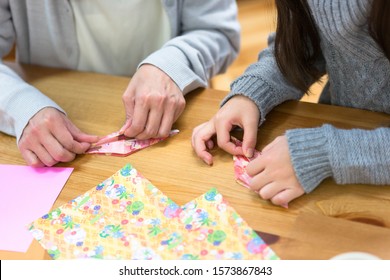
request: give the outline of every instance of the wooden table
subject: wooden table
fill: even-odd
[[[174,126],[181,131],[178,135],[127,157],[120,157],[96,155],[80,155],[72,162],[58,165],[72,167],[74,171],[54,204],[53,208],[58,207],[70,200],[94,187],[129,162],[142,174],[171,199],[181,205],[200,196],[212,187],[216,187],[230,204],[263,238],[282,259],[328,259],[340,253],[351,251],[362,251],[374,254],[383,259],[390,259],[390,186],[347,185],[337,186],[332,179],[327,179],[312,193],[299,198],[290,203],[288,210],[260,199],[258,195],[239,185],[234,180],[232,156],[220,150],[213,151],[215,158],[213,167],[205,165],[194,153],[191,146],[191,135],[194,127],[210,118],[218,109],[220,100],[225,96],[226,92],[207,89],[195,91],[186,96],[187,104],[186,110]],[[119,129],[124,121],[124,112],[121,97],[128,83],[128,78],[30,66],[19,66],[11,64],[25,79],[50,97],[66,110],[69,116],[80,129],[90,134],[105,135]],[[286,102],[270,113],[265,124],[259,131],[257,148],[260,149],[287,129],[301,127],[312,127],[328,123],[344,128],[356,127],[369,129],[390,124],[390,116],[383,114],[339,107],[300,102]],[[0,133],[0,164],[25,164],[17,148],[14,138]],[[51,259],[35,240],[26,253],[6,252],[0,250],[0,259]]]

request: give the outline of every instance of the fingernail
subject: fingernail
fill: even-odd
[[[288,209],[288,204],[282,204],[281,206],[284,208]]]
[[[245,155],[246,157],[251,158],[252,158],[254,153],[254,149],[250,148],[246,150]]]
[[[119,131],[120,133],[124,133],[125,130],[130,126],[131,122],[130,118],[129,120],[128,118],[125,123],[121,128]]]

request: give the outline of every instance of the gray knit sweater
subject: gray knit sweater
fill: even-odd
[[[322,61],[318,61],[318,66],[324,74],[328,73],[329,81],[320,97],[320,102],[336,105],[390,113],[390,63],[380,48],[369,35],[367,21],[371,0],[308,0],[320,35],[323,55]],[[316,188],[323,179],[332,176],[338,184],[362,183],[367,184],[390,185],[390,128],[380,128],[373,130],[352,129],[344,130],[326,124],[320,127],[305,129],[293,129],[286,132],[292,163],[299,181],[307,193]],[[286,81],[279,71],[274,56],[274,34],[269,37],[269,47],[260,53],[259,60],[248,68],[243,75],[232,83],[229,95],[223,100],[222,105],[230,98],[235,95],[242,94],[252,99],[257,105],[261,113],[260,124],[264,122],[266,115],[277,105],[288,100],[298,100],[304,95]]]

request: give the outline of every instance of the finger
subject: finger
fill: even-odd
[[[302,191],[294,189],[286,189],[278,193],[273,197],[272,196],[271,202],[276,205],[279,205],[285,208],[288,208],[288,203],[289,203],[293,200],[304,194],[304,191]]]
[[[277,136],[274,140],[263,148],[262,153],[265,153],[270,150],[277,144],[279,136],[278,138]]]
[[[130,86],[131,84],[130,82],[129,86],[126,91],[122,97],[122,101],[124,105],[125,111],[126,120],[124,125],[121,129],[120,132],[123,133],[128,128],[129,128],[132,122],[134,112],[135,104],[135,97],[134,93],[135,93],[134,89]]]
[[[213,158],[211,154],[209,153],[204,141],[202,139],[198,138],[194,140],[194,145],[193,147],[195,151],[199,158],[201,158],[206,164],[211,165],[213,164]]]
[[[57,163],[50,155],[42,145],[41,138],[47,139],[52,138],[49,132],[42,133],[46,137],[41,137],[38,135],[30,135],[28,131],[29,128],[26,128],[19,142],[19,148],[24,158],[29,165],[36,167],[51,166]]]
[[[206,164],[211,165],[213,164],[213,160],[212,156],[208,151],[208,146],[212,145],[208,142],[212,141],[211,139],[215,134],[215,132],[212,125],[211,125],[207,123],[197,128],[196,132],[194,131],[192,138],[192,145],[195,152]],[[205,144],[208,143],[207,145]]]
[[[75,158],[76,154],[68,150],[61,144],[58,139],[62,139],[60,141],[65,142],[67,141],[65,140],[60,138],[56,138],[53,134],[51,137],[45,137],[42,141],[41,146],[42,144],[44,148],[49,154],[56,162],[67,162],[71,161]],[[69,133],[68,132],[69,139],[70,137],[69,142],[74,143],[81,144],[73,140]]]
[[[169,136],[170,131],[174,122],[174,114],[170,112],[165,112],[160,125],[157,135],[157,137],[165,137]]]
[[[55,126],[51,132],[53,137],[61,146],[53,144],[54,146],[47,142],[47,138],[43,139],[44,146],[53,156],[54,154],[63,159],[64,160],[57,159],[60,161],[66,162],[71,160],[76,156],[73,154],[82,154],[90,147],[90,143],[94,143],[98,141],[100,137],[93,135],[89,135],[82,132],[75,126],[71,122],[67,126],[68,130],[67,130],[60,126]],[[69,152],[61,151],[61,147],[62,148]]]
[[[249,183],[250,188],[255,191],[257,192],[259,191],[265,186],[271,183],[272,181],[266,173],[265,170],[260,170],[254,175],[250,174],[247,172],[248,175],[252,177],[252,178]]]
[[[170,102],[166,106],[165,110],[161,123],[158,133],[158,137],[166,137],[168,136],[174,122],[175,122],[182,112],[184,108],[175,108],[177,104]]]
[[[219,147],[229,153],[233,155],[238,155],[243,154],[242,151],[242,147],[240,146],[235,145],[231,140],[230,131],[232,130],[233,126],[233,125],[228,122],[219,122],[216,125],[217,142]]]
[[[120,134],[123,134],[125,130],[131,126],[132,121],[131,116],[127,116],[127,113],[126,115],[126,119],[125,123],[121,128],[119,131]]]
[[[22,149],[21,152],[22,156],[28,165],[34,167],[43,167],[46,165],[31,151],[26,149]]]
[[[145,104],[140,103],[135,106],[134,110],[134,114],[132,119],[131,126],[125,130],[124,134],[129,137],[134,137],[138,138],[138,135],[142,133],[144,131],[148,117],[149,117],[149,110],[150,110],[149,106],[143,105]]]
[[[83,132],[82,132],[78,129],[74,130],[73,128],[69,130],[75,140],[80,143],[80,142],[89,143],[91,144],[97,142],[100,138],[99,136],[95,135],[87,134]]]
[[[146,139],[153,138],[157,137],[163,115],[163,114],[162,110],[161,110],[154,108],[149,113],[144,130],[139,134],[137,135],[137,139]]]
[[[251,119],[246,120],[244,124],[243,125],[244,134],[243,135],[242,149],[245,156],[249,158],[252,158],[254,154],[254,150],[256,145],[257,139],[257,130],[258,132],[257,120],[255,119],[249,118]]]
[[[44,165],[45,166],[52,166],[59,162],[55,160],[42,145],[38,145],[36,146],[35,146],[33,151],[32,151],[36,156]]]
[[[249,176],[253,177],[261,173],[265,170],[266,166],[265,160],[263,155],[262,155],[258,157],[249,162],[246,168],[246,172],[247,172]]]
[[[213,149],[215,145],[213,140],[207,140],[209,141],[205,141],[207,142],[205,143],[208,150],[212,150]]]
[[[172,123],[176,122],[177,120],[183,112],[185,108],[186,104],[185,98],[181,96],[181,97],[177,103],[175,102],[176,105],[174,107],[176,108],[175,111],[174,117]]]
[[[285,187],[280,185],[275,182],[270,182],[262,187],[258,192],[261,198],[265,200],[267,200],[271,199],[280,192],[285,190]]]

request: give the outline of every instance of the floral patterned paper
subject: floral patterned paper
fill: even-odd
[[[127,164],[119,171],[86,193],[45,215],[28,226],[32,234],[48,252],[53,259],[68,259],[87,258],[110,259],[279,259],[271,249],[226,202],[218,191],[214,188],[198,198],[181,207],[167,197],[134,169],[131,165]]]
[[[246,168],[250,161],[254,159],[260,155],[261,154],[259,151],[255,150],[254,152],[254,156],[250,159],[245,156],[241,155],[239,155],[233,156],[234,166],[234,171],[237,184],[238,183],[245,187],[250,188],[249,184],[251,177],[247,174],[246,169]],[[232,140],[236,145],[241,146],[242,144],[240,141],[235,138],[232,137]]]
[[[99,141],[92,146],[86,153],[89,154],[100,154],[122,156],[127,156],[139,150],[143,149],[166,139],[168,137],[162,138],[153,138],[144,140],[140,140],[129,138],[125,136],[119,132],[115,132],[104,137]],[[180,130],[172,130],[169,136],[176,135]]]

